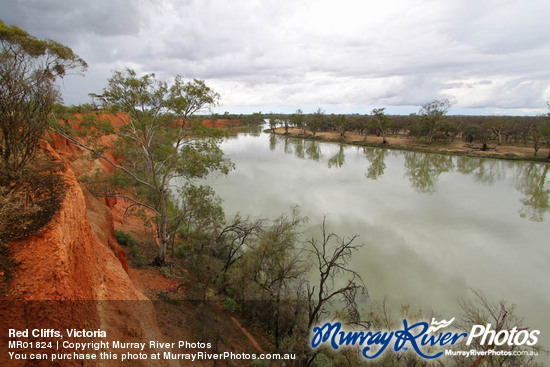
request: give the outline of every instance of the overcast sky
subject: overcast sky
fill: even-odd
[[[331,0],[178,0],[154,1],[112,0],[0,0],[0,17],[6,24],[16,24],[39,38],[50,38],[66,44],[89,63],[85,76],[69,76],[63,82],[64,103],[68,105],[89,102],[88,93],[102,91],[112,70],[130,67],[142,73],[155,72],[160,79],[169,80],[178,74],[191,78],[202,78],[222,96],[218,112],[294,112],[298,107],[308,113],[320,107],[331,113],[369,113],[372,108],[387,106],[389,113],[409,113],[418,111],[419,106],[434,99],[448,98],[454,104],[451,113],[486,114],[538,114],[546,111],[546,101],[550,101],[550,0]]]

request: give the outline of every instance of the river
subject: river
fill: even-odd
[[[325,216],[329,230],[343,236],[359,235],[359,240],[365,245],[355,254],[351,266],[363,276],[372,300],[381,300],[385,297],[394,308],[409,304],[413,309],[432,310],[447,320],[460,314],[458,299],[468,300],[473,297],[472,289],[480,289],[493,303],[502,300],[516,305],[516,313],[525,318],[525,326],[541,330],[540,340],[546,347],[550,346],[550,245],[550,180],[549,165],[360,147],[304,140],[268,134],[259,131],[255,133],[240,133],[221,144],[223,151],[237,167],[227,175],[211,177],[208,181],[223,200],[226,213],[274,218],[298,204],[302,214],[309,218],[307,230],[316,232]]]

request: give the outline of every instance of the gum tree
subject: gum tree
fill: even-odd
[[[39,40],[17,26],[8,26],[0,20],[0,152],[1,164],[9,176],[18,176],[21,171],[33,158],[38,141],[42,138],[49,124],[49,119],[55,103],[59,100],[59,92],[55,82],[58,78],[62,78],[73,69],[85,70],[87,66],[86,62],[73,52],[69,47],[52,40]]]
[[[94,96],[105,110],[124,113],[129,117],[128,121],[120,121],[120,126],[114,130],[118,137],[116,143],[121,154],[118,162],[112,161],[96,149],[85,145],[60,130],[58,132],[73,142],[89,150],[98,157],[109,162],[116,168],[116,184],[105,187],[99,195],[124,198],[136,206],[142,207],[152,212],[160,245],[154,264],[160,266],[164,264],[169,241],[180,228],[175,224],[182,223],[181,216],[183,211],[176,205],[181,198],[175,197],[171,185],[184,182],[191,183],[197,179],[203,178],[211,172],[227,173],[233,166],[224,156],[218,145],[223,137],[218,131],[208,128],[201,123],[193,123],[190,119],[195,113],[217,103],[219,96],[201,80],[186,82],[178,75],[171,85],[157,80],[154,74],[139,76],[131,69],[114,72],[102,94]]]
[[[388,129],[390,128],[391,124],[389,117],[384,113],[385,108],[379,108],[377,109],[373,109],[372,112],[373,117],[370,122],[372,129],[382,136],[383,140],[383,144],[387,144],[387,137],[386,139]]]
[[[426,138],[426,143],[431,144],[436,139],[441,125],[444,122],[444,118],[449,108],[451,107],[451,103],[446,99],[441,100],[434,100],[422,106],[419,112],[419,118],[418,125],[416,128],[416,135],[422,136]]]

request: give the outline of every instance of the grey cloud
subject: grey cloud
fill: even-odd
[[[33,0],[0,0],[0,6],[3,10],[2,17],[6,23],[16,24],[40,38],[50,38],[65,42],[74,42],[76,38],[90,34],[96,34],[104,36],[123,35],[136,35],[144,21],[139,15],[138,3],[130,0],[100,0],[96,1],[70,0],[49,1]]]
[[[543,98],[550,84],[550,72],[547,67],[550,33],[545,17],[550,11],[550,3],[544,0],[513,2],[467,0],[452,2],[389,0],[383,3],[344,0],[340,2],[304,0],[295,2],[238,0],[232,1],[166,0],[158,2],[122,0],[114,1],[76,1],[0,0],[1,18],[8,23],[15,23],[40,38],[49,37],[68,44],[91,65],[87,78],[66,80],[66,103],[81,103],[83,96],[105,84],[111,70],[129,66],[141,72],[155,72],[160,78],[171,79],[176,74],[204,79],[218,87],[221,94],[230,104],[226,108],[250,105],[296,105],[321,103],[333,105],[420,105],[434,98],[448,97],[461,107],[535,108],[544,105]]]
[[[493,0],[485,1],[467,0],[455,3],[448,13],[447,24],[449,33],[456,39],[476,46],[480,51],[495,54],[506,54],[539,48],[549,44],[550,36],[550,29],[547,25],[550,11],[550,2],[543,0],[537,0],[506,2]]]

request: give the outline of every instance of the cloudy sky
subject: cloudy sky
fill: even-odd
[[[106,0],[0,0],[0,17],[5,23],[18,25],[39,38],[50,38],[68,45],[90,64],[85,76],[69,76],[63,82],[64,103],[68,105],[89,102],[89,92],[101,92],[112,70],[130,67],[142,73],[155,72],[160,79],[169,80],[178,74],[206,80],[222,97],[218,112],[294,112],[298,107],[309,113],[319,107],[334,113],[368,113],[374,107],[387,107],[390,113],[409,113],[418,111],[419,106],[434,99],[447,98],[454,104],[451,113],[484,114],[538,114],[546,111],[546,101],[550,101],[550,28],[548,24],[550,1],[546,0],[279,0],[168,0],[161,1]]]

